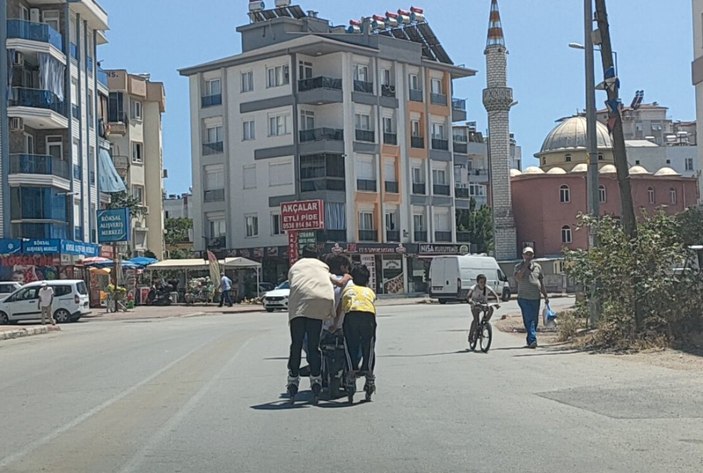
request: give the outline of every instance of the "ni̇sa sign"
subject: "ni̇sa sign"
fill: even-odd
[[[282,229],[285,231],[296,231],[320,229],[324,229],[324,208],[322,200],[311,200],[307,201],[300,201],[281,203],[281,215]]]

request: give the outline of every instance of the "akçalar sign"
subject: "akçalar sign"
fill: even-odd
[[[307,201],[300,201],[281,203],[281,217],[282,229],[285,231],[298,231],[307,230],[324,229],[324,205],[322,200],[311,200]]]

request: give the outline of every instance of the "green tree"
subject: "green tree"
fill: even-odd
[[[193,227],[193,223],[192,219],[186,218],[167,218],[165,221],[165,243],[168,245],[173,245],[189,241],[189,234]]]
[[[476,245],[477,252],[482,253],[487,253],[493,249],[493,232],[492,211],[488,206],[484,205],[478,208],[475,199],[471,198],[469,209],[456,209],[456,221],[458,232],[468,232],[470,243]]]
[[[107,204],[107,209],[128,208],[132,218],[140,218],[145,216],[148,214],[147,209],[139,199],[126,192],[119,192],[117,193],[112,193],[110,203]]]

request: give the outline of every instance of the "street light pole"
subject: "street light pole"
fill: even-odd
[[[589,210],[593,218],[599,218],[599,179],[596,119],[595,79],[594,48],[592,38],[593,5],[591,0],[584,0],[584,31],[585,65],[585,92],[587,135],[587,150],[589,161]],[[596,245],[595,234],[593,230],[589,234],[591,247]]]

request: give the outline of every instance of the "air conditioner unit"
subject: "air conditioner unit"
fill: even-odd
[[[23,118],[19,117],[11,117],[10,120],[10,130],[13,131],[23,131],[24,127]]]
[[[24,56],[22,52],[18,51],[14,51],[13,55],[12,56],[12,64],[16,66],[23,66],[24,64]]]
[[[30,21],[33,23],[39,23],[41,22],[40,15],[40,9],[36,8],[31,8],[30,11]]]

